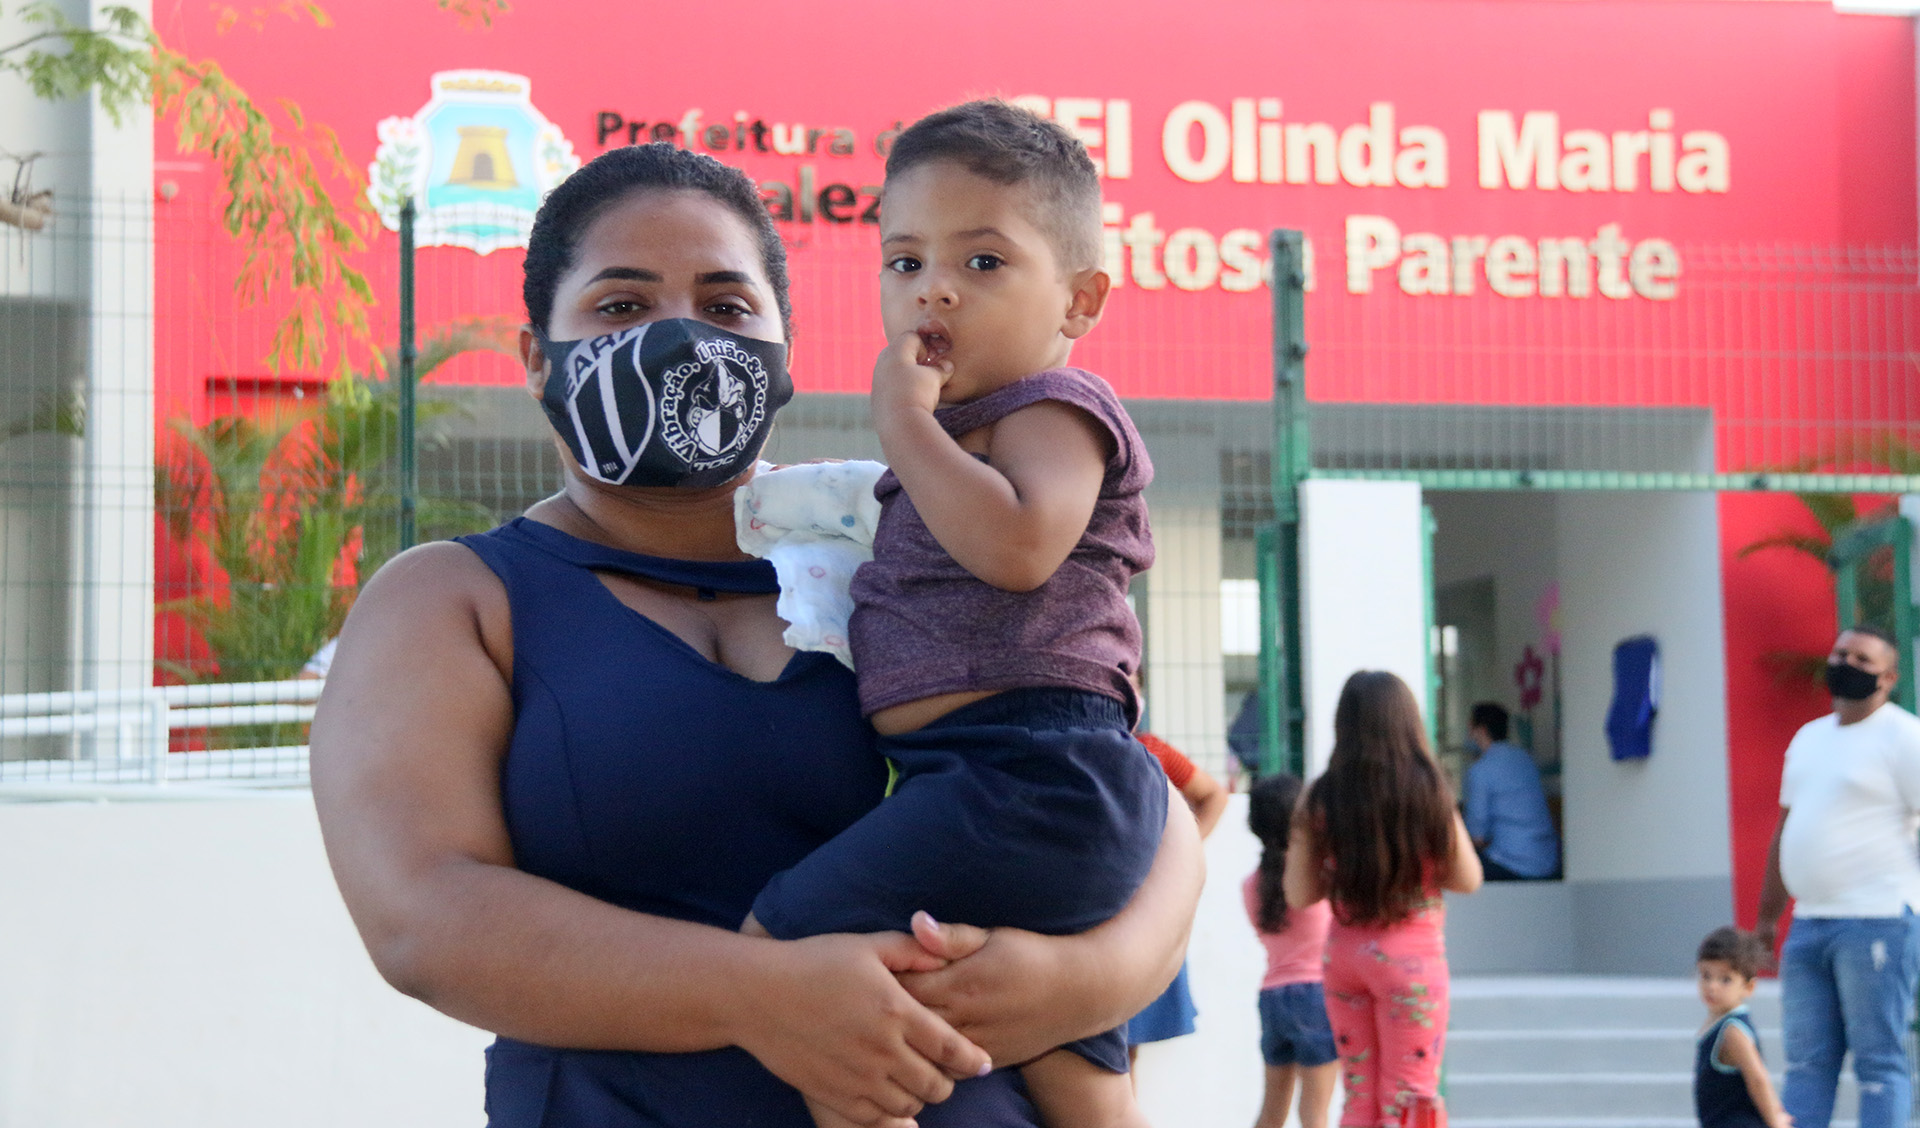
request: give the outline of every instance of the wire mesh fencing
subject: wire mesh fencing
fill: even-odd
[[[400,279],[394,238],[382,233],[358,261],[377,297],[364,341],[331,340],[327,361],[309,368],[266,363],[288,294],[240,294],[233,285],[246,252],[213,213],[144,201],[92,203],[39,232],[0,226],[0,338],[11,368],[0,390],[0,780],[303,779],[305,726],[327,649],[362,583],[400,548],[399,398],[394,377]],[[1916,257],[1911,251],[1791,251],[1691,249],[1673,301],[1344,292],[1328,268],[1307,303],[1315,474],[1409,477],[1451,488],[1618,487],[1904,489],[1913,486]],[[1228,737],[1257,678],[1255,534],[1273,512],[1269,292],[1197,293],[1122,285],[1073,361],[1108,378],[1133,412],[1157,467],[1150,498],[1160,558],[1132,592],[1146,638],[1147,725],[1215,774],[1236,776]],[[561,457],[517,360],[522,251],[429,246],[416,255],[419,362],[416,513],[422,539],[486,529],[559,488]],[[863,397],[880,346],[877,242],[870,226],[787,225],[796,318],[792,366],[800,395],[779,417],[768,458],[878,457]],[[255,687],[197,704],[180,695],[200,686]]]
[[[1920,418],[1920,256],[1905,248],[1747,247],[1679,247],[1675,261],[1685,263],[1665,301],[1597,292],[1586,249],[1568,248],[1553,295],[1514,300],[1494,294],[1314,294],[1307,305],[1315,473],[1332,476],[1410,477],[1436,488],[1686,489],[1901,492],[1920,484],[1916,423]]]

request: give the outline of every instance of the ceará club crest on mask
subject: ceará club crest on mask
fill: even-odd
[[[649,487],[708,488],[733,480],[753,464],[766,440],[774,413],[792,398],[784,344],[744,337],[692,319],[668,319],[595,338],[555,342],[535,333],[550,367],[541,402],[548,417],[586,475],[610,484]]]

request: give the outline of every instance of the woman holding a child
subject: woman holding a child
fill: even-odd
[[[924,934],[843,934],[782,941],[737,932],[761,888],[880,802],[887,774],[845,668],[828,656],[785,646],[771,565],[742,557],[735,542],[732,491],[750,475],[772,417],[792,391],[783,365],[790,326],[784,251],[752,182],[708,158],[656,144],[607,152],[552,192],[529,238],[521,351],[530,385],[569,451],[564,489],[496,531],[404,553],[367,584],[346,626],[312,733],[314,792],[335,877],[377,967],[398,988],[500,1037],[487,1054],[487,1107],[491,1125],[761,1125],[802,1128],[811,1123],[799,1094],[861,1124],[1030,1125],[1037,1119],[1010,1065],[1118,1025],[1156,996],[1177,968],[1201,877],[1192,821],[1173,817],[1146,882],[1118,917],[1073,937],[945,924]],[[705,404],[696,426],[682,406]]]

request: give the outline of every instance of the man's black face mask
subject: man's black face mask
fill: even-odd
[[[1835,698],[1852,701],[1860,701],[1871,697],[1879,689],[1879,675],[1873,673],[1847,663],[1827,664],[1825,671],[1825,681],[1830,694]]]

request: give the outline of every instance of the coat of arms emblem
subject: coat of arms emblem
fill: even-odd
[[[568,139],[532,105],[528,77],[485,69],[433,73],[430,100],[412,117],[387,117],[376,126],[380,144],[369,170],[368,196],[386,227],[397,231],[402,201],[411,196],[417,209],[415,244],[464,246],[483,254],[505,246],[525,246],[537,207],[547,192],[581,165]]]

